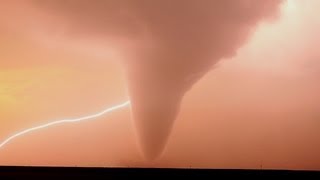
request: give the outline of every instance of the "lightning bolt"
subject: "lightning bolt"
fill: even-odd
[[[86,120],[90,120],[98,117],[103,116],[103,115],[116,110],[127,107],[128,106],[131,104],[130,101],[126,101],[126,102],[113,106],[95,114],[90,115],[74,119],[69,119],[59,120],[45,124],[37,126],[24,130],[13,135],[9,137],[2,142],[0,144],[0,149],[13,140],[18,137],[34,131],[42,129],[47,128],[54,125],[66,123],[72,123]]]

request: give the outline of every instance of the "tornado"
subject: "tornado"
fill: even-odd
[[[204,76],[219,60],[234,56],[239,48],[245,43],[253,32],[255,27],[263,20],[274,20],[278,15],[278,8],[281,1],[277,0],[256,1],[252,0],[189,0],[181,1],[177,0],[145,1],[137,1],[134,5],[135,11],[140,20],[145,24],[151,37],[152,48],[148,48],[139,55],[137,61],[129,62],[129,66],[127,72],[128,86],[132,104],[132,113],[140,143],[144,154],[150,160],[156,159],[163,152],[175,120],[179,113],[180,106],[184,96],[200,78]]]
[[[239,48],[249,40],[250,36],[261,22],[275,20],[279,14],[279,7],[283,0],[266,0],[262,1],[254,0],[32,0],[25,2],[32,12],[38,11],[47,14],[49,18],[34,16],[30,21],[30,29],[38,31],[42,24],[51,30],[63,25],[66,33],[62,34],[65,43],[79,39],[99,39],[99,41],[88,41],[84,46],[96,45],[104,46],[103,41],[110,41],[110,36],[116,44],[120,44],[119,51],[126,55],[122,62],[126,68],[126,75],[131,103],[132,116],[141,150],[147,160],[154,160],[162,154],[169,138],[179,111],[184,96],[201,77],[211,70],[218,61],[234,56]],[[50,23],[50,19],[54,19],[54,23]],[[131,42],[129,47],[126,43]],[[31,28],[36,24],[36,28]]]

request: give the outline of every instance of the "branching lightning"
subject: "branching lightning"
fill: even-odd
[[[13,135],[4,140],[4,141],[0,143],[0,149],[13,140],[18,137],[34,131],[42,129],[47,128],[54,125],[66,123],[72,123],[81,121],[88,120],[96,118],[113,111],[126,107],[130,105],[130,101],[127,101],[121,104],[117,105],[116,105],[110,108],[108,108],[100,112],[95,114],[82,117],[74,119],[68,119],[60,120],[52,122],[42,125],[37,126],[24,130]]]

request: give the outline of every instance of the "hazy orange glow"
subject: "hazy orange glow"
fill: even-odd
[[[297,0],[289,0],[283,5],[280,19],[275,22],[266,22],[260,25],[248,43],[240,49],[235,57],[220,62],[216,68],[199,81],[186,96],[163,156],[155,162],[147,162],[141,157],[135,138],[129,109],[123,109],[114,113],[92,121],[53,127],[44,131],[38,131],[20,138],[0,150],[0,165],[38,165],[61,166],[129,166],[231,168],[320,169],[320,87],[319,83],[320,71],[320,37],[318,33],[320,29],[320,2],[316,0],[301,1]],[[108,56],[110,61],[96,54],[85,53],[81,50],[76,51],[67,48],[43,46],[4,28],[0,32],[0,141],[18,131],[54,120],[83,116],[127,100],[126,84],[122,66],[116,61],[111,61],[118,56]],[[3,23],[6,18],[0,18]]]

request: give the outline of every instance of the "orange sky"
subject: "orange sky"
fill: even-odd
[[[187,95],[163,156],[153,163],[145,162],[139,152],[134,135],[129,109],[124,109],[92,121],[57,126],[26,135],[13,141],[0,150],[0,165],[100,166],[204,167],[209,168],[243,168],[320,169],[320,108],[319,82],[320,68],[318,48],[320,40],[318,34],[320,27],[320,19],[318,13],[320,3],[316,0],[304,1],[292,0],[283,7],[281,19],[272,24],[265,23],[261,25],[247,44],[239,50],[237,56],[222,62],[199,82],[193,88]],[[12,32],[2,30],[0,36],[0,141],[18,131],[54,120],[77,117],[93,113],[121,102],[127,99],[126,88],[122,67],[117,62],[79,51],[69,50],[65,48],[42,46]]]

